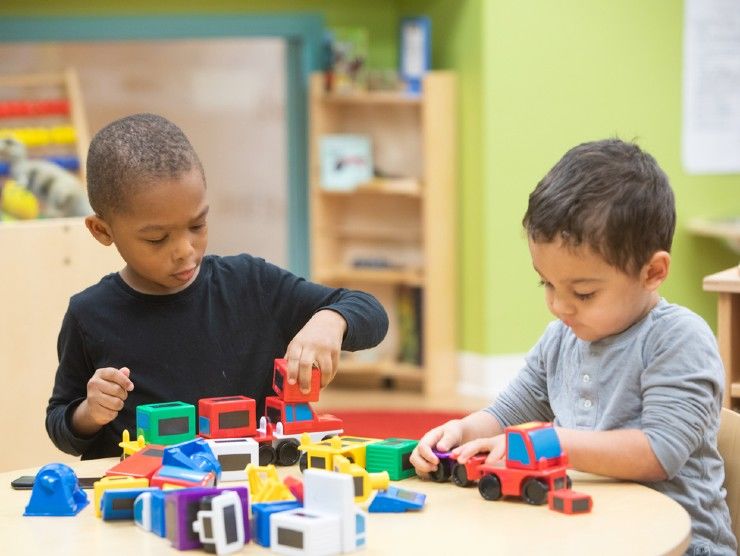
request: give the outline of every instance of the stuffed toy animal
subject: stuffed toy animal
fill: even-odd
[[[9,163],[11,177],[18,184],[34,194],[40,202],[41,208],[41,215],[45,217],[58,217],[85,216],[93,213],[88,201],[86,192],[80,180],[68,171],[54,163],[46,160],[28,158],[25,144],[12,137],[1,137],[0,142],[0,157],[7,159]]]

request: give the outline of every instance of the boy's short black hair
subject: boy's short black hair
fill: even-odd
[[[203,176],[202,164],[187,137],[179,127],[165,118],[154,114],[142,113],[127,116],[112,122],[100,130],[91,141],[87,159],[87,187],[90,204],[97,215],[103,216],[127,210],[127,200],[134,191],[163,179],[175,178],[197,167]]]
[[[628,274],[636,274],[655,252],[663,250],[670,253],[676,218],[674,196],[667,177],[650,154],[643,151],[635,144],[616,139],[608,139],[581,144],[569,150],[538,184],[529,197],[528,208],[522,223],[533,242],[550,242],[559,236],[567,246],[576,247],[584,244],[603,257],[606,262]]]

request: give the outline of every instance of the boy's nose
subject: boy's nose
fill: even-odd
[[[557,316],[572,315],[574,311],[573,310],[573,305],[569,303],[561,297],[553,295],[551,302],[551,309],[553,313]]]
[[[181,239],[183,240],[178,241],[175,247],[174,256],[175,260],[180,260],[184,259],[188,257],[193,253],[195,249],[190,241],[186,239]]]

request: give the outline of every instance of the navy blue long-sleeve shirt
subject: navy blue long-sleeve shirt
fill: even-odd
[[[108,275],[97,284],[72,297],[58,339],[59,362],[52,395],[47,408],[46,427],[51,440],[62,451],[88,459],[119,455],[122,433],[125,428],[135,437],[137,405],[167,401],[180,401],[196,405],[200,398],[244,394],[258,400],[258,412],[262,412],[265,397],[272,394],[272,371],[274,358],[283,356],[289,342],[317,310],[330,309],[342,315],[348,324],[341,349],[351,351],[376,346],[386,334],[388,322],[384,309],[373,296],[359,291],[330,288],[307,281],[261,259],[245,255],[221,257],[211,255],[204,258],[197,279],[183,291],[169,295],[153,295],[137,292],[127,285],[117,273]],[[134,386],[117,417],[91,438],[80,437],[71,430],[71,418],[75,408],[86,398],[86,385],[96,370],[104,367],[129,367]]]

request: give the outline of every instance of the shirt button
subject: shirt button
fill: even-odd
[[[588,374],[584,374],[582,380],[587,383],[590,381],[590,375]]]
[[[592,404],[591,400],[586,399],[585,401],[584,399],[584,407],[588,409],[589,408],[593,405]]]

